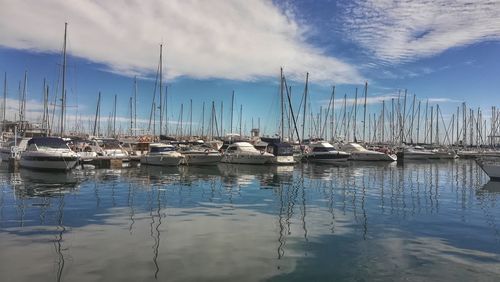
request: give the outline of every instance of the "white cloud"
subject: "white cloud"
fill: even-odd
[[[466,45],[486,40],[500,40],[500,2],[484,0],[469,1],[461,0],[429,0],[419,1],[397,0],[356,0],[345,7],[344,31],[346,35],[366,49],[384,64],[391,64],[412,61],[419,58],[431,56],[442,52],[450,48]]]
[[[397,100],[398,96],[397,94],[391,94],[389,95],[371,96],[367,96],[366,103],[367,105],[374,104],[381,104],[384,100],[386,104],[391,102],[391,98]],[[358,107],[364,105],[364,95],[363,93],[359,94],[358,92],[357,103]],[[344,98],[340,98],[342,99],[335,99],[335,106],[336,108],[343,107],[344,103]],[[348,107],[349,106],[354,105],[354,104],[356,100],[353,98],[346,98],[345,101]],[[325,103],[327,104],[330,102],[328,101]]]
[[[423,99],[423,101],[428,101],[430,103],[459,103],[464,102],[464,101],[448,98],[429,98],[427,99]]]
[[[316,82],[357,83],[363,80],[354,67],[336,58],[326,55],[321,49],[307,43],[304,34],[306,28],[299,25],[290,14],[280,10],[269,1],[260,0],[246,1],[196,1],[192,0],[172,1],[138,1],[118,0],[114,1],[80,0],[29,0],[11,1],[1,0],[0,25],[0,46],[43,52],[60,52],[62,44],[64,21],[69,22],[69,52],[73,55],[106,65],[110,71],[127,75],[150,73],[156,72],[160,42],[164,43],[166,72],[169,79],[181,76],[200,78],[220,78],[242,80],[253,80],[265,77],[277,77],[280,66],[284,66],[289,77],[302,80],[308,70],[311,74],[311,79]]]
[[[392,94],[380,94],[371,96],[367,96],[366,103],[368,105],[381,105],[385,101],[386,108],[389,110],[393,99],[396,106],[399,97],[399,104],[404,104],[404,92],[398,93],[393,92]],[[437,97],[430,97],[428,98],[417,99],[417,104],[419,100],[422,103],[430,102],[428,103],[430,104],[460,103],[464,101],[449,98]],[[347,107],[351,107],[355,104],[355,100],[354,96],[347,96],[345,100],[343,96],[341,98],[335,99],[334,104],[335,108],[340,108],[344,107],[344,101]],[[363,92],[358,93],[357,102],[358,107],[363,107],[364,103],[364,96]],[[410,106],[413,100],[413,94],[407,93],[407,105]],[[326,109],[331,101],[327,100],[322,100],[319,104],[323,106]]]

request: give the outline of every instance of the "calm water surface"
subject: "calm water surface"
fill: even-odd
[[[0,169],[0,281],[314,281],[500,281],[500,183],[491,182],[473,161],[459,160],[442,162],[408,162],[403,165],[360,163],[337,166],[304,164],[288,167],[229,165],[169,168],[145,167],[116,170],[85,170],[64,174],[46,173],[22,170],[17,173],[8,173],[5,168]]]

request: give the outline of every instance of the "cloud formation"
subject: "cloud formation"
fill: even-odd
[[[500,40],[500,2],[485,0],[468,1],[462,0],[425,0],[421,1],[399,0],[354,0],[343,7],[345,17],[343,30],[346,35],[366,50],[383,64],[403,63],[438,54],[448,49],[487,40]]]
[[[170,79],[181,76],[204,79],[215,78],[242,80],[254,80],[264,77],[278,77],[279,67],[284,66],[289,77],[302,80],[308,70],[311,74],[311,79],[316,82],[357,83],[363,80],[356,68],[341,60],[325,54],[323,50],[307,43],[304,34],[307,28],[297,23],[291,14],[278,8],[269,1],[262,0],[244,1],[203,1],[189,0],[167,1],[153,0],[149,1],[129,0],[103,1],[93,0],[21,0],[17,1],[1,1],[0,32],[0,46],[42,52],[60,52],[62,44],[64,21],[69,22],[69,53],[106,66],[110,71],[126,75],[142,75],[155,73],[158,64],[159,44],[164,43],[166,77]]]

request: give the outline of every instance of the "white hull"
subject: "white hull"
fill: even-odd
[[[308,153],[304,155],[303,160],[313,163],[330,164],[345,162],[349,159],[350,155],[349,153],[337,151],[334,151],[330,152],[317,152]]]
[[[78,161],[77,160],[73,161],[37,161],[23,160],[23,158],[21,158],[19,163],[21,167],[33,169],[48,170],[69,170],[73,169],[76,165]]]
[[[270,163],[272,160],[273,156],[263,155],[258,155],[236,154],[225,154],[222,158],[221,162],[225,163],[242,164],[261,164]]]
[[[384,153],[378,152],[371,151],[367,152],[351,152],[350,160],[359,161],[396,161],[397,159],[398,158],[394,155],[389,155]]]
[[[416,152],[418,153],[408,152],[404,152],[403,155],[403,159],[416,160],[421,160],[436,159],[436,157],[434,153],[424,153]]]
[[[273,164],[286,165],[294,164],[296,163],[296,159],[295,161],[294,156],[274,156],[273,160],[272,161]]]
[[[140,163],[146,165],[167,166],[176,166],[180,164],[183,158],[182,159],[182,156],[171,155],[173,156],[165,155],[157,155],[153,156],[145,155],[146,156],[141,156]]]
[[[446,152],[437,152],[433,153],[436,154],[431,158],[438,159],[454,159],[458,158],[458,155],[454,154],[456,153]]]
[[[27,151],[21,154],[19,164],[20,166],[25,168],[45,170],[70,170],[76,166],[78,162],[78,158],[76,154],[72,152],[67,152],[47,151],[49,152],[41,151]]]
[[[308,162],[315,163],[325,164],[329,164],[342,163],[347,161],[347,158],[343,158],[341,159],[308,159]]]
[[[184,155],[184,159],[183,163],[187,165],[214,165],[220,162],[222,158],[222,155],[218,153],[203,153],[199,152],[201,153],[192,153],[182,154]]]
[[[77,152],[77,153],[81,160],[85,162],[86,161],[90,161],[94,159],[95,158],[97,158],[98,154],[95,152]]]

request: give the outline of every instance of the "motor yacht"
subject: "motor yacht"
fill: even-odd
[[[253,145],[247,142],[236,142],[229,145],[223,154],[221,162],[227,163],[248,164],[260,164],[271,163],[275,156],[264,151],[265,150],[260,151],[256,149]]]
[[[141,155],[140,159],[140,163],[146,165],[169,166],[176,166],[180,164],[184,157],[183,155],[176,151],[174,146],[162,143],[150,143],[148,151],[146,154]]]
[[[184,156],[183,162],[182,163],[186,165],[214,165],[220,162],[222,158],[222,154],[218,151],[207,145],[195,145],[193,146],[181,147],[180,153]]]
[[[22,167],[33,169],[50,170],[70,170],[76,166],[79,160],[77,153],[71,150],[63,139],[58,137],[37,137],[29,140],[27,144],[27,150],[21,153],[19,165]]]
[[[340,150],[344,151],[351,154],[349,159],[357,161],[397,161],[397,156],[388,152],[384,152],[369,150],[357,143],[348,143],[339,146]]]
[[[437,157],[435,153],[429,150],[427,150],[420,146],[415,146],[413,147],[407,147],[403,148],[403,150],[398,153],[398,160],[406,159],[413,160],[419,160],[436,159]]]
[[[305,149],[305,152],[302,159],[307,162],[322,163],[334,163],[343,162],[347,161],[350,156],[347,152],[336,150],[330,143],[321,141],[320,142],[316,142],[308,144]]]
[[[281,142],[279,138],[262,138],[262,140],[265,145],[263,148],[267,152],[273,155],[274,157],[271,163],[281,165],[289,165],[294,164],[297,162],[294,158],[294,149],[292,145],[288,143]]]

